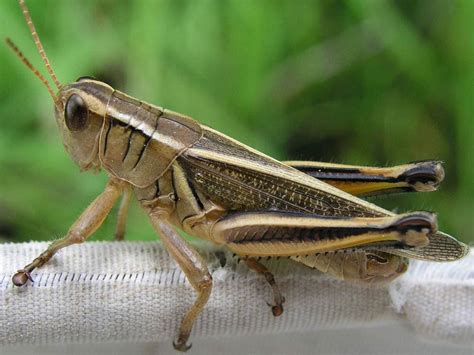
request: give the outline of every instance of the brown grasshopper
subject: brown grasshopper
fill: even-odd
[[[54,92],[49,83],[8,38],[7,43],[20,58],[46,86],[53,100],[56,119],[66,150],[82,170],[105,170],[110,178],[104,190],[85,210],[62,239],[54,241],[45,251],[13,276],[13,284],[23,286],[31,277],[31,272],[45,264],[61,248],[84,241],[98,229],[119,198],[123,196],[119,210],[117,239],[123,238],[127,209],[132,193],[136,196],[166,248],[182,269],[199,296],[182,321],[174,347],[185,352],[194,321],[208,301],[212,286],[212,278],[200,254],[176,232],[175,226],[191,235],[225,246],[245,261],[250,268],[263,275],[272,288],[274,296],[273,315],[282,314],[284,301],[271,272],[256,259],[263,256],[285,256],[340,279],[367,282],[390,281],[407,270],[408,258],[432,261],[454,261],[467,254],[467,246],[448,235],[438,231],[436,215],[426,212],[415,212],[397,215],[358,197],[407,191],[434,191],[445,175],[440,162],[426,161],[385,168],[364,167],[301,161],[279,162],[186,116],[133,98],[100,81],[85,76],[66,86],[59,82],[48,60],[24,1],[19,1],[32,36],[48,72],[58,91]]]

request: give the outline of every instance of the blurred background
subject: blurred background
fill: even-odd
[[[135,97],[192,116],[199,121],[278,159],[309,160],[384,166],[425,159],[439,159],[445,162],[446,180],[437,193],[399,195],[370,200],[393,211],[429,210],[438,212],[441,229],[466,242],[474,242],[474,104],[474,38],[472,34],[474,19],[474,1],[413,0],[399,1],[311,1],[307,0],[161,1],[32,1],[28,5],[48,55],[60,80],[65,84],[85,75],[92,75]],[[3,44],[0,55],[0,241],[44,240],[61,237],[80,213],[102,190],[106,180],[106,174],[80,173],[65,152],[56,127],[51,99],[43,86]],[[0,35],[11,37],[34,64],[46,73],[16,1],[2,1],[0,5]],[[129,214],[127,239],[152,240],[157,238],[136,203]],[[113,213],[92,239],[112,239],[115,223]]]

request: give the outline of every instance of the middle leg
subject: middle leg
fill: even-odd
[[[187,344],[195,320],[202,311],[208,300],[211,293],[212,285],[212,278],[202,258],[197,251],[180,236],[168,222],[163,219],[163,214],[150,210],[149,215],[152,224],[157,233],[159,234],[164,245],[167,250],[183,271],[191,284],[198,294],[196,301],[181,322],[176,342],[173,342],[175,349],[181,351],[186,351],[192,346]]]
[[[61,249],[70,245],[83,242],[99,228],[109,213],[118,198],[127,184],[115,178],[110,178],[105,189],[89,206],[80,216],[71,227],[65,237],[55,241],[43,252],[29,264],[15,274],[12,278],[12,282],[17,286],[23,286],[28,280],[32,280],[30,275],[33,270],[42,266],[47,262]]]

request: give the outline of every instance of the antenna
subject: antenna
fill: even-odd
[[[26,4],[24,0],[19,0],[19,4],[21,8],[26,21],[37,48],[42,59],[45,64],[46,68],[57,88],[60,89],[61,85],[48,59],[38,35],[35,27]],[[17,50],[16,52],[21,54],[21,52]],[[12,49],[16,48],[16,46],[13,46]],[[30,63],[30,70],[32,67]],[[25,57],[22,55],[23,59]],[[25,64],[28,62],[26,60]],[[7,42],[8,44],[8,39]]]
[[[46,79],[29,61],[19,49],[12,41],[10,38],[6,38],[6,42],[7,44],[19,58],[35,75],[37,77],[41,80],[46,87],[53,99],[56,104],[58,104],[58,99],[56,95],[52,89],[49,83]]]

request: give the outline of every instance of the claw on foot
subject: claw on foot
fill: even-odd
[[[277,317],[281,315],[282,314],[284,309],[282,304],[284,303],[284,299],[278,304],[274,305],[267,302],[267,305],[271,308],[273,316]]]
[[[29,272],[25,270],[20,270],[12,277],[12,281],[14,285],[19,287],[25,285],[29,279],[32,283],[33,281],[33,280]]]
[[[173,345],[174,349],[178,351],[185,352],[189,350],[192,346],[192,344],[187,345],[186,342],[187,341],[183,341],[180,339],[179,338],[177,342],[174,342],[173,340]]]
[[[276,305],[271,307],[273,316],[277,317],[281,315],[283,312],[283,306],[281,305]]]

